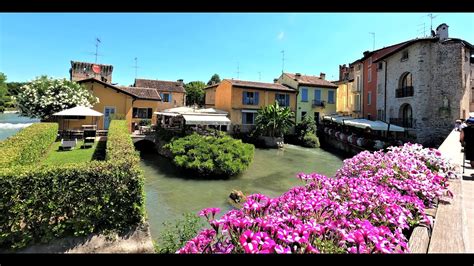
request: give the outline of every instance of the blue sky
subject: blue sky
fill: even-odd
[[[78,13],[4,14],[0,16],[0,71],[6,73],[8,81],[27,81],[43,74],[55,77],[69,77],[70,60],[94,62],[95,38],[101,38],[98,63],[114,65],[113,82],[123,85],[131,85],[135,77],[134,58],[138,58],[138,77],[154,79],[171,80],[183,79],[187,82],[197,80],[208,81],[212,74],[217,73],[223,78],[237,78],[237,65],[240,70],[239,79],[270,82],[282,72],[282,49],[285,53],[284,72],[298,72],[314,76],[324,71],[328,80],[336,80],[338,76],[338,65],[351,62],[361,57],[363,52],[374,48],[371,32],[375,32],[375,49],[410,39],[423,36],[423,22],[428,35],[431,22],[426,13],[209,13]],[[442,23],[448,23],[450,37],[463,38],[474,45],[474,13],[436,13],[433,22],[433,28]]]

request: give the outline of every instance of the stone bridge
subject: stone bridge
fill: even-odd
[[[131,134],[131,137],[134,144],[135,144],[140,141],[145,141],[143,140],[149,141],[155,143],[155,136],[154,134],[142,135],[135,134]]]

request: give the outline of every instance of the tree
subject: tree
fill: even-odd
[[[93,96],[91,92],[79,84],[75,82],[64,79],[53,79],[46,76],[41,76],[21,88],[21,92],[15,97],[17,105],[22,115],[34,118],[48,119],[54,113],[77,106],[82,106],[91,107],[100,100],[98,98]]]
[[[27,82],[9,82],[7,83],[8,91],[7,95],[11,96],[15,96],[18,95],[21,89],[21,87],[27,84]]]
[[[266,136],[275,137],[282,137],[294,124],[294,113],[287,107],[280,107],[277,101],[273,105],[269,105],[259,110],[256,119],[257,130],[261,132]]]
[[[7,102],[9,102],[10,98],[10,97],[7,96],[7,91],[8,91],[7,87],[6,82],[7,77],[6,76],[4,73],[0,72],[0,110],[2,113],[5,108],[6,101]]]
[[[186,93],[186,102],[188,105],[197,104],[200,106],[204,105],[204,102],[205,92],[203,88],[207,86],[206,85],[205,83],[201,81],[193,81],[191,82],[190,82],[185,85]]]
[[[207,84],[208,86],[213,85],[213,81],[214,83],[215,84],[220,83],[221,81],[221,80],[218,74],[214,74],[208,82]]]
[[[306,147],[313,147],[311,148],[319,147],[320,145],[318,137],[316,136],[316,132],[317,128],[315,120],[310,116],[309,115],[305,115],[300,123],[297,124],[295,128],[295,132],[301,145],[305,146]]]

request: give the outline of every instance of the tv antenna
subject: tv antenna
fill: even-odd
[[[139,68],[138,65],[138,58],[136,57],[134,58],[135,64],[136,65],[132,68],[135,68],[135,80],[137,77],[137,69]]]
[[[284,67],[285,55],[285,51],[283,50],[281,51],[282,55],[282,73],[284,73]]]
[[[430,19],[430,28],[431,32],[433,30],[432,23],[434,18],[438,17],[438,15],[434,15],[431,13],[427,15]]]
[[[237,79],[239,79],[240,70],[239,65],[239,61],[237,64],[237,72],[236,70],[237,75]]]
[[[423,37],[426,37],[426,23],[423,22],[422,24],[418,24],[419,28],[418,27],[417,35],[420,35],[421,33],[421,26],[423,26]]]
[[[96,51],[94,55],[95,55],[95,63],[97,63],[97,58],[99,54],[98,53],[98,47],[100,42],[101,44],[101,40],[97,37],[96,38],[96,42],[95,47],[96,45]]]
[[[375,32],[369,32],[369,34],[371,34],[373,38],[373,52],[375,49]]]

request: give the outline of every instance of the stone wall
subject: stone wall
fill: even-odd
[[[437,146],[444,140],[454,126],[454,121],[463,116],[463,109],[465,114],[469,113],[470,92],[469,88],[470,78],[470,65],[469,60],[465,61],[465,49],[461,43],[448,43],[426,40],[414,44],[398,52],[386,59],[387,66],[387,95],[386,120],[393,118],[402,118],[401,107],[408,103],[411,107],[415,123],[412,129],[408,130],[410,135],[415,137],[416,141],[425,145]],[[400,80],[405,72],[411,72],[414,91],[413,96],[400,98],[396,98],[396,91],[400,86]],[[385,68],[379,72],[378,84],[381,84],[382,92],[377,94],[377,109],[384,109],[383,93]],[[408,60],[401,61],[401,57],[403,51],[408,51]]]

